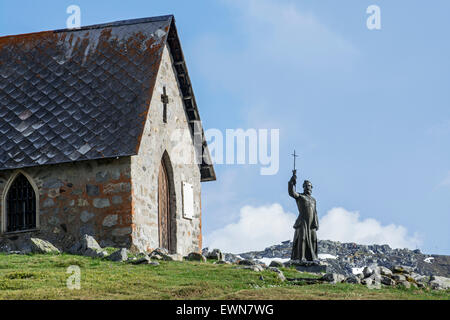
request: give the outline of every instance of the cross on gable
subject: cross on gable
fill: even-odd
[[[169,98],[166,92],[166,88],[164,85],[163,90],[163,94],[161,94],[161,100],[163,104],[163,122],[166,123],[167,123],[167,105],[169,102]]]

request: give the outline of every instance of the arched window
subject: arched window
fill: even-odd
[[[28,230],[36,228],[36,195],[32,186],[26,177],[21,173],[16,176],[7,193],[6,200],[7,204],[6,209],[6,231],[10,232]]]

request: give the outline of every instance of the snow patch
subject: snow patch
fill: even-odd
[[[356,268],[352,268],[352,272],[354,275],[361,274],[363,273],[364,267],[359,268],[355,267]]]
[[[256,259],[261,262],[262,262],[268,266],[269,266],[272,261],[277,261],[283,263],[284,263],[290,260],[291,259],[281,258],[259,258],[261,259]]]
[[[333,255],[329,254],[318,254],[318,258],[321,259],[337,259],[337,257]]]
[[[434,257],[428,257],[424,259],[424,263],[425,262],[430,264],[433,263]]]

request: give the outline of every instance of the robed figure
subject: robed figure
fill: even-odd
[[[288,184],[289,195],[295,199],[299,211],[299,215],[294,225],[295,232],[293,242],[293,247],[291,256],[291,260],[310,261],[318,260],[318,254],[317,237],[316,232],[319,227],[318,218],[316,208],[316,200],[311,196],[312,192],[312,185],[310,181],[305,180],[303,184],[304,192],[300,194],[295,191],[296,180],[297,178],[295,172],[294,173]]]

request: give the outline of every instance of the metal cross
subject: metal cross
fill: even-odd
[[[290,155],[292,155],[294,159],[294,168],[293,173],[297,172],[296,171],[296,158],[300,156],[296,155],[295,150],[294,148],[294,153]]]
[[[169,102],[169,98],[166,92],[166,88],[164,85],[163,90],[163,94],[161,96],[161,100],[163,104],[163,122],[166,123],[167,123],[167,105]]]

